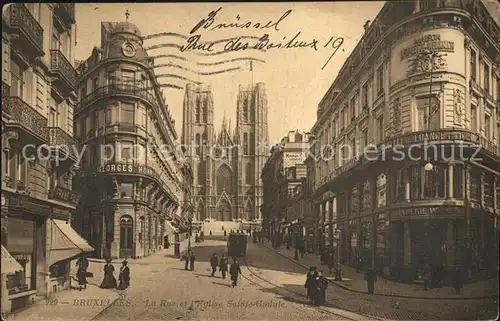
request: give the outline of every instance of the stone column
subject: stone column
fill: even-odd
[[[452,163],[448,164],[448,168],[447,187],[447,198],[451,199],[454,198],[454,164],[450,164]]]
[[[402,173],[403,173],[403,177],[405,196],[405,201],[409,202],[410,200],[410,184],[408,172],[408,168],[406,167],[404,167]]]
[[[403,242],[404,256],[404,261],[403,259],[404,266],[407,266],[411,265],[411,238],[410,227],[410,223],[406,221],[405,223],[404,221],[404,238]]]

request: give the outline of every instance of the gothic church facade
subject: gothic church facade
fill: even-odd
[[[268,147],[267,100],[264,83],[259,83],[246,87],[240,86],[237,99],[236,114],[236,127],[232,129],[225,116],[219,131],[214,126],[214,104],[212,92],[210,86],[187,84],[185,93],[183,111],[182,143],[187,149],[186,154],[189,162],[193,169],[194,178],[192,194],[194,198],[196,209],[194,217],[196,221],[251,222],[261,222],[261,207],[263,200],[263,187],[260,174],[268,156]]]

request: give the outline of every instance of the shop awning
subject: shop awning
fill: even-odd
[[[3,245],[1,247],[1,260],[2,274],[13,274],[18,271],[22,271],[24,270],[22,266],[17,262]]]
[[[174,227],[170,221],[167,220],[165,221],[169,229],[171,229],[174,233],[178,233],[178,228]]]
[[[68,222],[62,220],[52,219],[51,222],[51,233],[50,252],[48,260],[48,265],[50,266],[55,263],[75,256],[83,252],[92,252],[94,250],[71,226]]]

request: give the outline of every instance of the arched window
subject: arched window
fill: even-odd
[[[255,107],[253,103],[251,103],[250,106],[250,112],[249,110],[250,116],[250,122],[255,122]]]
[[[200,134],[196,134],[195,138],[196,142],[195,141],[196,145],[195,147],[196,149],[196,155],[200,155],[201,153],[201,138]]]
[[[224,190],[230,195],[232,195],[233,190],[232,177],[231,169],[226,165],[222,165],[217,171],[216,182],[217,193],[220,194]]]
[[[245,100],[243,102],[243,120],[244,122],[248,122],[248,102],[245,97]]]
[[[253,220],[253,208],[251,204],[249,203],[248,203],[245,210],[245,218],[248,222],[249,221]]]
[[[197,167],[197,171],[198,185],[204,185],[206,180],[205,165],[204,161],[202,161],[198,163]]]
[[[255,155],[255,133],[251,132],[253,133],[250,133],[250,143],[249,141],[250,149],[250,153],[251,155]]]
[[[200,203],[199,202],[198,211],[198,215],[197,213],[198,219],[198,221],[202,221],[205,220],[205,208],[204,204]]]
[[[208,101],[205,99],[203,103],[203,110],[202,115],[203,115],[202,119],[203,123],[206,123],[207,122],[208,108]]]
[[[246,133],[244,133],[243,139],[243,143],[244,155],[248,155],[249,154],[249,150],[248,146],[249,148],[248,139],[248,134]]]
[[[253,185],[253,167],[251,163],[247,163],[249,164],[246,164],[245,175],[245,183],[248,185]]]
[[[198,124],[200,121],[200,115],[201,111],[200,100],[198,97],[196,101],[195,112],[195,119],[197,120],[195,120]]]

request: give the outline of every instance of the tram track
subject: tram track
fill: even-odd
[[[294,291],[270,281],[264,278],[252,271],[249,266],[246,260],[242,260],[244,266],[252,276],[276,288],[280,289],[284,291],[305,299],[304,301],[297,300],[296,298],[290,297],[285,296],[277,291],[269,289],[253,280],[249,278],[242,274],[241,276],[249,282],[267,290],[271,290],[271,291],[284,297],[284,298],[296,303],[303,304],[307,304],[307,296],[301,293]],[[322,307],[308,306],[313,309],[330,315],[334,315],[340,317],[344,320],[360,320],[347,317],[343,315],[333,312]],[[338,308],[329,302],[325,302],[325,307],[332,308]],[[373,319],[382,320],[381,319],[370,317],[369,318]]]

